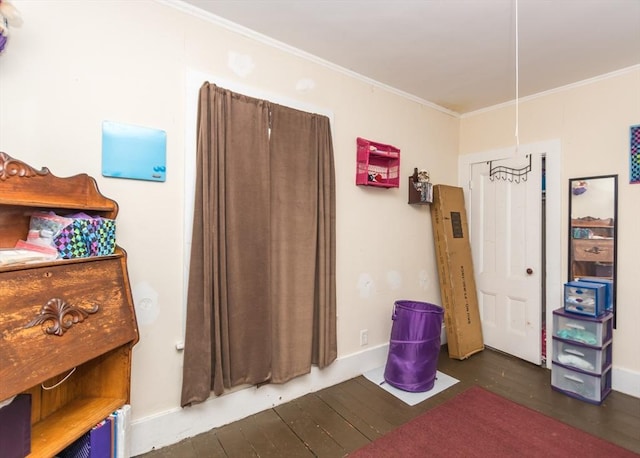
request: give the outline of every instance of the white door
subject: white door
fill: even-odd
[[[469,222],[480,311],[485,345],[537,364],[541,363],[541,335],[542,309],[541,296],[542,264],[541,235],[542,231],[541,154],[532,154],[531,170],[526,176],[526,180],[507,175],[490,177],[490,165],[486,162],[471,164],[471,170]],[[528,157],[522,156],[493,161],[491,165],[517,169],[522,169],[530,163]]]

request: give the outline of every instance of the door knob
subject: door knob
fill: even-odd
[[[533,269],[529,268],[527,268],[526,271],[527,274],[529,275],[533,274]]]

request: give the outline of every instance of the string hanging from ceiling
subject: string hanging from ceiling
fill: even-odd
[[[519,23],[518,0],[515,0],[515,137],[516,147],[515,152],[517,157],[519,151]],[[527,180],[527,176],[531,169],[531,155],[525,155],[529,160],[529,165],[518,169],[502,166],[493,167],[492,161],[488,161],[490,169],[489,177],[491,181],[499,179],[517,183]]]

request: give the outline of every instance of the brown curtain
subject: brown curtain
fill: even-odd
[[[273,350],[272,359],[272,382],[280,383],[309,372],[312,362],[323,368],[336,358],[335,314],[335,194],[334,169],[329,120],[324,117],[277,105],[271,105],[270,165],[271,169],[271,289]]]
[[[182,395],[182,406],[205,401],[212,390],[217,396],[227,388],[243,384],[280,383],[309,372],[312,364],[324,367],[336,359],[335,282],[335,182],[330,127],[326,117],[299,111],[242,95],[205,83],[200,90],[198,120],[197,175],[188,296]]]

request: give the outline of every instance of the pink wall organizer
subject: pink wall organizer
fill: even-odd
[[[388,188],[399,187],[400,149],[393,146],[368,140],[358,137],[357,140],[357,156],[356,185],[361,185]]]

